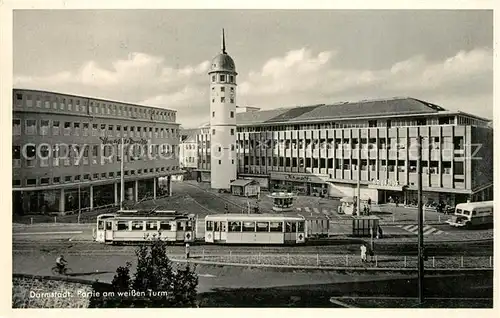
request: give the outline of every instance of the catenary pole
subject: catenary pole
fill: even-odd
[[[123,210],[124,192],[124,139],[122,136],[121,141],[121,165],[120,184],[120,211]]]

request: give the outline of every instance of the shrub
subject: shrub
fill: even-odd
[[[119,267],[110,286],[93,286],[97,296],[92,297],[89,307],[125,308],[130,307],[144,308],[179,307],[192,307],[196,306],[198,278],[193,268],[188,264],[184,267],[180,265],[175,267],[168,257],[166,250],[166,243],[157,238],[148,245],[142,245],[136,250],[137,262],[136,272],[131,279],[130,271],[131,263],[127,262],[124,267]]]

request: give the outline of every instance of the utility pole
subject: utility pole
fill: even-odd
[[[418,144],[417,161],[417,183],[418,211],[418,292],[419,302],[421,305],[424,301],[424,254],[423,217],[423,211],[422,188],[422,137],[419,136],[417,146]]]
[[[121,141],[121,165],[120,184],[120,211],[124,210],[123,209],[124,193],[124,139],[122,136]]]

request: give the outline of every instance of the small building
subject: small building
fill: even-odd
[[[252,179],[237,179],[239,180],[235,180],[230,184],[231,192],[232,194],[237,196],[254,197],[259,197],[260,195],[260,184],[259,182]]]
[[[358,237],[367,236],[371,236],[375,237],[377,234],[379,223],[379,218],[375,216],[352,216],[352,235]]]

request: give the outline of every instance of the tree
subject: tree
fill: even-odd
[[[110,287],[109,286],[108,291],[112,291],[112,297],[95,297],[91,302],[91,307],[135,307],[139,308],[184,307],[192,307],[196,306],[198,278],[194,270],[189,264],[185,266],[175,266],[167,256],[166,243],[155,237],[149,245],[142,245],[136,249],[137,263],[136,271],[132,279],[130,275],[130,271],[131,263],[127,262],[126,267],[119,267]]]

